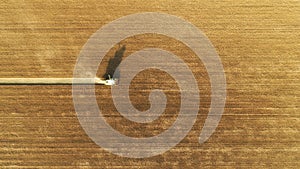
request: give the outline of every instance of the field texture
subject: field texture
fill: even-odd
[[[213,44],[223,63],[227,84],[227,93],[225,111],[217,129],[207,142],[199,145],[198,138],[209,110],[211,98],[210,81],[204,65],[190,49],[179,41],[167,36],[155,34],[138,35],[125,39],[111,48],[100,65],[97,73],[99,77],[105,76],[106,69],[109,61],[122,46],[126,46],[122,54],[124,58],[137,51],[147,47],[156,47],[172,52],[185,61],[197,80],[200,92],[200,109],[197,120],[189,134],[175,147],[161,155],[142,159],[134,159],[117,156],[106,151],[91,140],[79,124],[73,104],[72,95],[72,86],[64,85],[45,86],[15,85],[0,85],[0,168],[206,168],[299,168],[300,146],[300,80],[300,0],[233,0],[217,1],[201,0],[159,1],[133,0],[99,1],[93,0],[71,1],[0,0],[0,78],[17,77],[44,77],[55,78],[72,77],[75,64],[81,50],[91,35],[104,25],[116,19],[129,14],[144,12],[162,12],[177,16],[190,22],[203,31]],[[174,79],[166,73],[155,69],[141,71],[133,80],[130,87],[130,98],[133,105],[139,110],[147,110],[150,106],[148,99],[151,89],[161,89],[166,93],[168,100],[166,109],[160,118],[150,123],[139,124],[122,117],[113,104],[110,86],[96,86],[97,102],[108,124],[121,133],[133,137],[151,137],[168,129],[176,119],[180,106],[180,91]]]

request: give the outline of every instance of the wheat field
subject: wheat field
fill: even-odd
[[[27,0],[22,1],[16,0],[6,1],[0,0],[0,78],[21,77],[69,78],[73,76],[74,66],[82,48],[92,34],[104,25],[123,16],[135,13],[148,12],[159,12],[171,14],[190,22],[203,31],[213,44],[223,63],[227,84],[227,98],[223,116],[216,130],[206,143],[198,144],[198,138],[208,113],[211,99],[210,82],[203,63],[182,43],[172,38],[161,35],[147,34],[130,37],[113,46],[102,61],[97,73],[99,77],[104,75],[109,60],[121,45],[126,45],[123,58],[146,47],[161,48],[172,52],[185,61],[192,71],[198,83],[200,94],[200,109],[197,120],[192,129],[180,143],[165,153],[152,157],[140,159],[121,157],[106,151],[91,140],[80,125],[75,112],[72,97],[72,85],[0,85],[0,168],[281,168],[299,168],[300,129],[300,80],[300,0],[227,0],[223,1],[193,0],[166,1],[126,0],[105,1],[101,0],[67,1],[43,0],[45,1]],[[180,101],[179,89],[171,76],[158,70],[148,70],[139,73],[133,80],[130,87],[130,98],[133,105],[140,110],[147,110],[151,106],[147,99],[152,89],[162,89],[166,94],[168,102],[165,112],[161,117],[151,123],[141,124],[130,121],[119,114],[112,101],[110,86],[96,86],[97,101],[108,124],[121,133],[133,137],[150,137],[165,131],[176,119]]]

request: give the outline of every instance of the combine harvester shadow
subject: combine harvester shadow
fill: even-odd
[[[104,79],[111,80],[116,80],[120,79],[120,70],[118,69],[117,68],[121,62],[124,55],[125,49],[126,51],[126,46],[124,45],[116,51],[113,58],[110,58],[109,61],[108,66],[107,66],[105,74],[102,76]]]

